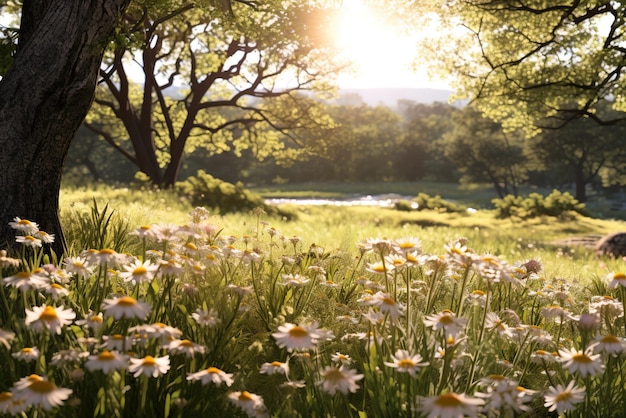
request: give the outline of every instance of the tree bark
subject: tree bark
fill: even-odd
[[[41,229],[57,236],[52,248],[59,256],[64,250],[64,241],[58,215],[59,207],[58,201],[63,163],[73,136],[89,110],[93,98],[100,65],[105,48],[130,0],[24,0],[18,49],[12,66],[0,83],[0,191],[2,195],[0,202],[0,248],[6,245],[15,245],[15,232],[7,225],[15,216],[39,223]]]

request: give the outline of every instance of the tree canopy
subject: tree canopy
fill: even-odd
[[[239,150],[254,146],[262,157],[282,146],[275,133],[296,137],[299,129],[324,126],[331,122],[323,115],[317,102],[295,92],[331,90],[329,83],[342,65],[334,63],[320,32],[324,24],[324,11],[301,2],[267,1],[253,6],[233,4],[235,19],[228,15],[216,15],[185,5],[153,10],[133,5],[125,17],[131,45],[121,44],[104,59],[102,72],[103,80],[86,125],[130,160],[153,184],[170,187],[177,180],[183,156],[202,146],[216,154],[232,148]]]
[[[422,3],[417,10],[421,19],[433,18],[440,29],[434,38],[429,36],[422,47],[429,50],[429,61],[439,71],[445,71],[456,84],[458,97],[468,98],[476,102],[478,108],[510,130],[521,128],[528,134],[534,134],[543,126],[546,117],[560,120],[560,125],[579,117],[587,117],[603,124],[614,123],[622,119],[602,119],[596,111],[599,101],[606,98],[612,99],[615,109],[626,110],[626,88],[623,80],[626,61],[626,47],[623,42],[626,5],[622,1],[602,0],[517,0],[513,1],[491,0],[448,0],[429,2],[427,9]],[[426,10],[432,14],[422,13]]]

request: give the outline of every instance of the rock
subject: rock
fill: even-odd
[[[607,255],[616,258],[626,257],[626,232],[620,232],[605,236],[599,240],[595,247],[599,255]]]

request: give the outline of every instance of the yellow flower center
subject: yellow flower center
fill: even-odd
[[[607,336],[602,337],[600,341],[601,342],[605,344],[613,344],[618,343],[621,341],[615,336],[611,335],[607,335]]]
[[[486,295],[485,292],[484,292],[480,290],[475,290],[471,292],[472,295],[479,296],[484,296]]]
[[[124,338],[124,336],[120,334],[113,334],[111,337],[111,339],[116,340],[123,340]]]
[[[334,369],[330,370],[324,375],[325,379],[331,382],[338,382],[344,379],[345,378],[342,372],[338,369]]]
[[[51,286],[49,287],[59,290],[64,288],[60,285],[56,283],[53,283],[49,285]]]
[[[393,306],[395,305],[395,301],[392,299],[388,297],[383,297],[382,299],[382,303],[386,305]]]
[[[33,349],[28,347],[21,349],[20,352],[26,354],[28,354],[33,353]]]
[[[567,391],[568,392],[563,392],[559,394],[555,397],[555,401],[556,403],[565,402],[569,400],[572,396],[571,392]]]
[[[212,374],[218,374],[222,371],[221,370],[215,367],[210,367],[206,369],[206,372]]]
[[[504,376],[502,375],[491,375],[488,377],[492,380],[500,381],[504,380]]]
[[[584,364],[592,363],[593,361],[590,357],[584,354],[575,354],[572,358],[572,360],[578,363],[586,363]]]
[[[109,351],[102,351],[98,356],[98,360],[103,361],[111,361],[115,359],[115,356]]]
[[[116,252],[112,249],[103,249],[99,251],[100,254],[107,255],[114,255],[115,253]]]
[[[435,401],[435,405],[446,408],[456,408],[462,406],[463,404],[462,400],[454,393],[448,393],[440,395]]]
[[[619,272],[614,274],[613,279],[618,280],[622,280],[626,279],[626,274],[622,272]]]
[[[243,391],[239,396],[239,400],[245,402],[252,401],[253,399],[250,393],[246,391]]]
[[[308,332],[303,328],[299,326],[293,326],[289,331],[289,336],[297,338],[303,338],[308,336]]]
[[[4,391],[6,392],[0,392],[0,403],[7,402],[11,400],[12,398],[12,394],[9,392]]]
[[[193,343],[189,340],[185,339],[180,341],[180,346],[187,347],[193,347]]]
[[[30,226],[32,223],[30,221],[23,219],[18,222],[18,225],[25,225]]]
[[[449,315],[444,315],[439,318],[439,323],[443,324],[444,326],[451,325],[455,322],[454,321]]]
[[[54,307],[48,306],[46,306],[42,312],[39,317],[40,320],[47,321],[53,321],[58,319],[58,316],[56,311]]]
[[[154,327],[163,329],[167,327],[168,326],[164,323],[158,322],[154,323],[153,324]]]
[[[144,267],[142,266],[140,266],[133,269],[132,274],[135,275],[144,275],[147,273],[147,269]]]
[[[31,277],[32,273],[30,272],[19,272],[15,275],[19,278],[22,279],[27,279]]]
[[[124,296],[119,299],[118,298],[117,305],[128,307],[135,306],[137,303],[135,299],[129,296]]]
[[[36,241],[36,238],[33,237],[29,235],[25,235],[27,236],[24,236],[24,239],[32,242]]]
[[[156,361],[154,357],[148,355],[143,359],[142,364],[144,366],[148,366],[148,367],[157,365],[156,364]]]
[[[400,367],[406,368],[410,368],[415,366],[415,362],[409,359],[400,359],[402,360],[398,360],[397,365]]]
[[[282,363],[278,361],[274,361],[270,363],[271,366],[276,367],[281,367],[282,365]]]
[[[29,385],[29,389],[33,391],[34,392],[42,394],[47,394],[52,392],[55,390],[56,386],[52,383],[48,381],[42,380],[39,380],[35,381]]]
[[[104,320],[99,316],[96,315],[89,317],[89,321],[94,322],[100,322],[100,323]]]

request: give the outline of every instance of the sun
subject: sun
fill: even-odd
[[[431,80],[424,70],[414,64],[420,60],[417,41],[420,34],[417,30],[409,33],[402,31],[400,27],[387,20],[375,9],[367,5],[365,0],[344,0],[337,14],[334,31],[335,45],[339,52],[338,56],[353,63],[351,70],[340,75],[338,81],[339,85],[344,88],[405,87],[429,87],[444,83]]]

